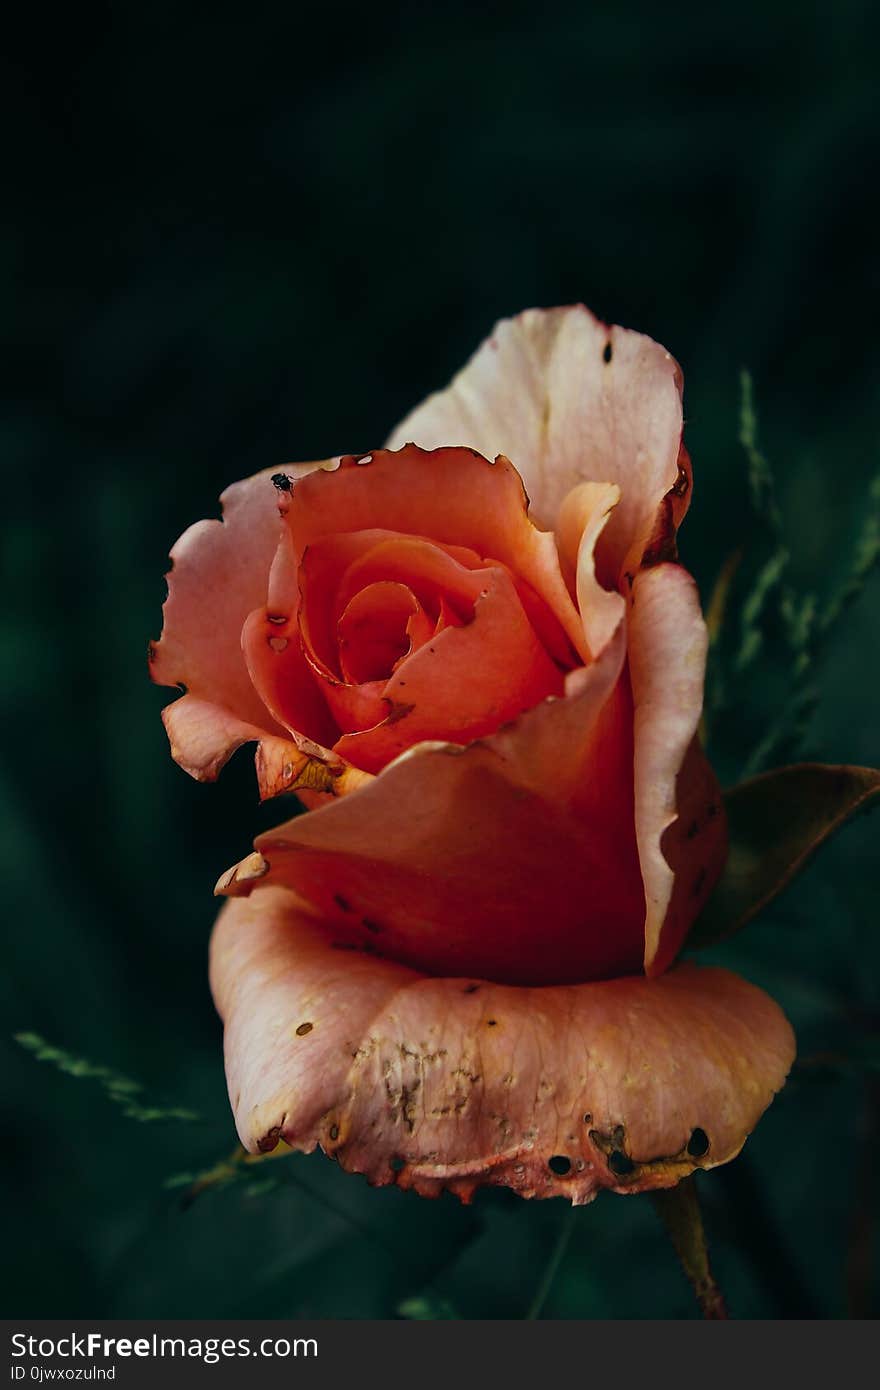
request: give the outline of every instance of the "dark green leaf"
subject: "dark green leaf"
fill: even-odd
[[[827,837],[880,794],[880,769],[807,763],[780,768],[746,781],[728,792],[724,796],[729,825],[730,851],[724,874],[688,940],[688,946],[702,948],[733,935],[783,890]]]

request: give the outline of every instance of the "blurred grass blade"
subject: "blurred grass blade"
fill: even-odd
[[[706,1320],[726,1320],[728,1316],[722,1296],[711,1270],[705,1233],[694,1178],[687,1178],[678,1183],[674,1188],[652,1192],[652,1201],[666,1228],[684,1271],[692,1285],[703,1316]]]
[[[143,1123],[171,1121],[200,1122],[202,1118],[197,1112],[179,1107],[161,1107],[144,1105],[133,1097],[143,1090],[141,1084],[116,1072],[107,1066],[94,1064],[83,1058],[75,1056],[49,1043],[40,1036],[31,1032],[22,1032],[14,1035],[14,1041],[33,1054],[36,1060],[49,1062],[66,1075],[81,1079],[97,1080],[109,1101],[120,1106],[124,1117]]]
[[[867,511],[858,536],[853,547],[853,557],[849,573],[841,589],[832,597],[820,618],[820,628],[824,632],[829,630],[861,590],[874,568],[880,564],[880,473],[878,473],[869,489]]]
[[[775,497],[775,487],[771,467],[757,446],[757,418],[754,406],[754,394],[752,376],[746,368],[740,371],[740,395],[739,442],[745,452],[748,466],[748,480],[750,497],[754,511],[777,534],[781,528],[781,520]]]
[[[736,933],[783,890],[816,850],[837,829],[858,811],[867,808],[880,795],[880,770],[855,766],[804,763],[781,768],[748,780],[724,794],[729,826],[730,851],[726,868],[713,895],[688,938],[688,947],[704,948]]]
[[[781,583],[789,558],[788,551],[780,546],[769,558],[758,573],[753,586],[743,604],[741,612],[741,635],[740,646],[735,661],[735,670],[740,673],[747,669],[755,660],[760,653],[764,640],[763,626],[771,598]]]

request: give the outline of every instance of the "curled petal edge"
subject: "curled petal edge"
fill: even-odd
[[[374,780],[372,775],[352,766],[330,750],[299,735],[278,736],[245,721],[226,709],[192,695],[186,695],[164,708],[162,715],[174,761],[198,781],[213,781],[233,754],[247,743],[256,742],[255,765],[261,799],[265,800],[283,793],[318,793],[336,797],[345,795]]]
[[[434,1198],[447,1188],[467,1202],[482,1185],[506,1186],[525,1197],[565,1196],[575,1204],[587,1203],[603,1188],[626,1193],[673,1186],[696,1168],[711,1168],[734,1158],[788,1074],[795,1052],[793,1032],[778,1006],[762,991],[727,971],[684,963],[657,981],[632,976],[588,985],[517,988],[474,979],[435,979],[362,952],[336,949],[332,932],[285,889],[261,888],[248,899],[228,902],[218,918],[211,945],[211,989],[224,1022],[227,1081],[241,1141],[250,1152],[269,1152],[282,1140],[301,1152],[319,1148],[376,1185],[396,1184]]]

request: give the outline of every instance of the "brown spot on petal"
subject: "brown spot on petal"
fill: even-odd
[[[295,1031],[297,1036],[301,1037],[307,1035],[312,1031],[314,1026],[312,1022],[307,1021],[298,1025]]]
[[[390,711],[386,718],[385,723],[388,725],[392,725],[398,722],[414,711],[415,705],[401,702],[388,702],[392,705]]]

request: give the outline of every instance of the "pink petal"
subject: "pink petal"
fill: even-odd
[[[621,488],[621,500],[601,540],[599,578],[609,588],[616,587],[620,574],[638,569],[646,548],[666,557],[689,501],[690,466],[682,447],[681,370],[665,349],[641,334],[600,323],[582,304],[548,310],[533,309],[497,324],[491,335],[446,389],[427,398],[391,433],[389,448],[413,440],[425,448],[454,444],[471,446],[490,458],[501,452],[510,456],[522,476],[539,522],[554,527],[563,499],[570,490],[585,481],[615,483]]]
[[[172,549],[162,638],[150,648],[151,677],[158,685],[183,686],[189,695],[163,712],[175,759],[196,777],[212,780],[237,746],[266,734],[284,739],[288,732],[274,719],[254,689],[241,648],[242,630],[249,613],[265,604],[269,577],[281,532],[276,490],[268,470],[229,487],[222,496],[224,520],[204,520],[187,529]],[[322,464],[294,465],[290,475],[301,476]]]
[[[424,744],[395,761],[357,794],[274,829],[256,842],[268,865],[263,882],[295,887],[349,942],[372,944],[395,959],[440,974],[472,973],[527,984],[604,977],[640,970],[644,952],[644,899],[637,861],[633,812],[631,703],[627,678],[622,674],[623,628],[598,661],[568,676],[568,697],[541,703],[506,730],[466,747]],[[217,891],[237,893],[253,887],[251,861],[244,879],[235,868],[222,879]]]
[[[371,775],[351,766],[330,750],[298,735],[283,738],[272,735],[229,714],[220,707],[187,695],[165,707],[162,716],[169,738],[173,758],[197,780],[213,780],[233,753],[246,742],[257,742],[255,762],[261,796],[265,799],[286,792],[325,794],[329,797],[341,796],[370,782]]]
[[[216,925],[211,948],[211,988],[224,1023],[227,1078],[239,1135],[250,1152],[271,1150],[280,1139],[306,1152],[319,1144],[347,1169],[364,1173],[375,1184],[394,1183],[432,1197],[447,1187],[467,1201],[480,1184],[508,1186],[524,1196],[565,1196],[577,1204],[587,1202],[603,1187],[625,1192],[672,1186],[697,1167],[709,1168],[733,1159],[785,1078],[794,1056],[793,1033],[779,1008],[761,991],[727,971],[682,965],[660,979],[629,978],[584,985],[523,989],[471,979],[432,979],[360,952],[336,949],[341,943],[287,891],[259,888],[249,900],[226,905]]]
[[[677,565],[665,564],[640,572],[635,579],[628,621],[629,660],[634,702],[635,754],[635,825],[646,897],[645,970],[657,974],[672,960],[720,874],[726,854],[726,827],[718,784],[696,741],[702,706],[708,640],[695,583],[689,574]]]

